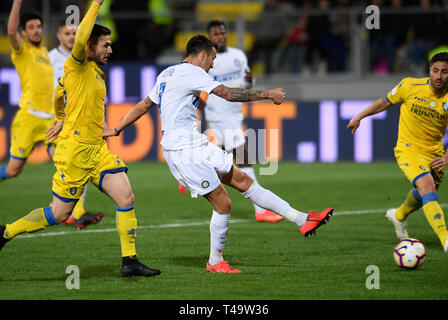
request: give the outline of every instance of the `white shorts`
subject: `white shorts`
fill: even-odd
[[[223,122],[209,121],[208,124],[210,128],[216,136],[216,141],[217,145],[221,146],[228,152],[229,152],[246,143],[246,139],[245,141],[245,136],[242,130],[242,123],[238,121],[237,123],[232,123],[231,125],[227,122]]]
[[[221,183],[220,177],[231,170],[233,163],[233,156],[212,143],[207,143],[197,147],[188,148],[180,150],[163,150],[163,154],[171,172],[175,179],[191,192],[191,197],[197,197],[198,194],[202,196],[209,193],[218,187]]]

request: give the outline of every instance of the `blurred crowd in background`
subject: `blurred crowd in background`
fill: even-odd
[[[262,3],[262,8],[255,18],[244,20],[244,32],[250,34],[253,40],[244,48],[248,56],[249,62],[255,73],[264,74],[288,73],[305,75],[312,74],[346,73],[352,71],[351,61],[355,52],[354,48],[361,48],[367,72],[380,75],[386,75],[391,73],[410,72],[420,75],[425,73],[429,54],[434,50],[448,45],[448,38],[445,28],[448,23],[448,0],[375,0],[371,1],[353,0],[307,0],[297,1],[275,0],[254,1],[246,0],[247,3]],[[187,31],[205,31],[206,21],[198,21],[198,3],[242,3],[243,1],[218,0],[210,1],[171,0],[107,0],[99,22],[113,28],[113,61],[140,61],[157,63],[162,56],[181,51],[175,44],[177,34]],[[67,5],[76,4],[83,13],[90,0],[52,0],[30,1],[24,0],[23,10],[47,11],[48,17],[53,20],[62,20]],[[367,30],[364,25],[366,17],[365,8],[372,4],[380,8],[380,29]],[[0,35],[6,36],[6,24],[12,0],[0,0]],[[53,21],[50,26],[45,26],[45,31],[50,39],[54,38],[55,30],[60,21]],[[236,32],[236,21],[224,17],[229,32]]]

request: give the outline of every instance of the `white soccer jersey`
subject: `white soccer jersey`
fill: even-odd
[[[162,135],[161,145],[164,150],[180,150],[189,147],[194,147],[199,146],[208,142],[207,137],[198,130],[197,109],[199,102],[199,96],[202,91],[209,93],[221,83],[211,79],[205,71],[201,68],[188,63],[182,63],[167,68],[158,75],[155,86],[150,92],[149,97],[155,104],[159,105],[160,115],[161,113]]]
[[[228,46],[226,52],[218,53],[214,61],[214,67],[209,72],[210,77],[214,80],[220,82],[228,87],[239,88],[246,88],[248,84],[245,79],[246,70],[250,70],[248,64],[246,55],[242,50]],[[230,102],[215,95],[210,95],[207,100],[205,111],[205,116],[207,121],[216,121],[228,123],[239,123],[244,119],[241,110],[242,102]]]
[[[64,65],[67,58],[69,57],[70,53],[65,51],[59,46],[55,48],[54,48],[48,53],[51,63],[53,67],[54,87],[56,87],[57,84],[59,79],[64,75]]]

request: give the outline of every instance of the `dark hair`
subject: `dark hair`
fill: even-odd
[[[37,12],[26,12],[22,14],[20,18],[20,27],[23,29],[25,29],[27,22],[31,20],[36,19],[40,20],[40,21],[43,26],[43,21],[41,15]]]
[[[212,49],[213,47],[217,48],[216,44],[203,35],[199,34],[194,36],[188,41],[186,48],[186,54],[187,56],[192,55],[196,55],[205,50],[208,54]]]
[[[109,35],[111,34],[111,30],[108,28],[98,24],[94,24],[92,31],[88,40],[88,41],[92,41],[95,45],[97,44],[100,37],[104,35]]]
[[[207,32],[210,33],[210,30],[215,27],[219,27],[221,26],[226,27],[225,23],[221,21],[217,20],[212,20],[214,21],[210,21],[207,26]]]
[[[435,54],[431,59],[429,65],[432,66],[435,62],[439,62],[440,61],[448,63],[448,52],[442,52]]]

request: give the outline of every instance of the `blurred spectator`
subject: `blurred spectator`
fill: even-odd
[[[412,72],[418,75],[422,75],[426,73],[427,61],[427,57],[428,53],[435,43],[436,38],[434,32],[436,29],[436,14],[427,12],[431,7],[431,0],[420,0],[420,11],[418,14],[414,15],[411,23],[411,27],[413,31],[413,36],[410,42],[409,51],[412,63],[411,64]]]
[[[264,73],[269,75],[272,71],[272,59],[273,55],[285,33],[285,15],[286,13],[283,9],[281,1],[275,0],[267,0],[264,9],[260,15],[259,18],[252,31],[255,36],[255,42],[253,47],[248,54],[248,59],[251,69],[254,69],[254,64],[258,62],[261,56],[264,56]],[[289,15],[292,12],[288,12]]]
[[[296,23],[290,29],[286,37],[286,44],[281,50],[278,61],[276,70],[280,72],[289,66],[291,72],[295,73],[299,73],[301,69],[302,57],[306,48],[306,44],[307,38],[306,29],[308,22],[309,17],[307,14],[310,5],[309,1],[305,1],[301,9],[301,15],[296,19]],[[286,63],[289,59],[289,65]]]
[[[320,14],[316,15],[311,15],[308,20],[307,31],[308,38],[306,55],[305,56],[305,60],[306,66],[305,73],[309,73],[309,72],[322,74],[327,70],[328,54],[322,45],[322,41],[330,28],[329,16],[330,10],[330,4],[329,0],[317,0],[317,8],[320,10]]]
[[[396,13],[389,13],[381,15],[380,26],[379,30],[374,29],[369,31],[370,41],[370,50],[371,66],[373,74],[387,74],[401,68],[396,63],[396,54],[405,43],[408,37],[409,25],[409,15],[398,13],[403,5],[403,0],[391,0],[390,7],[398,12]],[[379,6],[383,5],[383,1],[373,1],[373,3]]]

